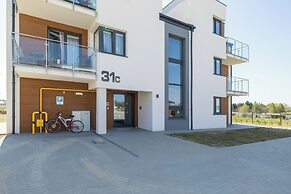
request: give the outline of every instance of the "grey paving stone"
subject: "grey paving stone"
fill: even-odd
[[[269,194],[291,193],[291,138],[227,148],[212,148],[202,145],[174,138],[161,133],[154,133],[136,129],[117,129],[109,131],[109,135],[99,136],[89,132],[80,134],[64,133],[31,136],[27,134],[9,135],[5,140],[0,150],[0,193],[22,193],[103,193],[114,194],[119,193],[143,193],[147,194],[154,193],[176,194],[180,193],[211,194],[256,194],[260,193]]]

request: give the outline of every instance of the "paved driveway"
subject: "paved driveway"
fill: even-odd
[[[43,135],[9,135],[0,150],[0,193],[103,193],[143,193],[147,194],[156,193],[176,194],[181,193],[210,194],[239,194],[257,193],[272,194],[291,193],[291,138],[267,142],[228,148],[213,148],[177,139],[161,134],[132,129],[116,130],[105,136],[105,139],[92,133],[72,134],[68,133]]]

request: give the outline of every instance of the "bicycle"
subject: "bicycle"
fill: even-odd
[[[71,132],[76,133],[80,133],[82,132],[84,128],[84,124],[80,121],[78,120],[74,120],[74,114],[73,116],[72,114],[70,119],[67,119],[63,118],[61,113],[59,111],[57,114],[57,119],[51,120],[47,123],[47,126],[46,126],[49,133],[56,133],[60,130],[62,125]]]

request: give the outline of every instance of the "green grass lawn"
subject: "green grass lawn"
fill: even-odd
[[[6,122],[6,115],[2,114],[0,114],[0,124],[2,122]]]
[[[282,138],[291,137],[291,131],[287,130],[272,129],[264,128],[258,128],[254,129],[246,129],[230,131],[195,132],[190,133],[170,134],[170,136],[180,138],[186,140],[195,142],[201,144],[207,145],[213,147],[227,147],[253,143],[260,142]]]

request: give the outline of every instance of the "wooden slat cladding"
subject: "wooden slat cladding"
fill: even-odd
[[[89,85],[82,83],[66,82],[62,81],[44,80],[37,79],[21,78],[20,81],[20,129],[21,133],[31,133],[31,116],[34,111],[39,111],[39,89],[44,87],[48,88],[61,88],[70,89],[87,90]],[[56,113],[61,112],[65,118],[69,117],[72,111],[90,111],[91,115],[91,128],[96,129],[96,93],[83,93],[83,95],[78,95],[74,92],[52,91],[44,91],[43,96],[43,110],[49,113],[49,119],[53,119],[56,118]],[[64,96],[64,105],[56,105],[56,96]]]
[[[228,77],[229,75],[229,67],[226,65],[222,65],[222,76]]]
[[[110,129],[114,127],[113,118],[114,120],[114,108],[113,91],[111,90],[107,90],[107,128]]]
[[[48,28],[52,28],[60,30],[77,34],[81,35],[81,44],[84,46],[88,46],[88,34],[87,30],[67,25],[39,18],[23,14],[19,14],[20,26],[20,33],[31,35],[44,38],[48,38]]]
[[[227,115],[227,123],[228,123],[229,107],[228,109],[229,98],[227,97],[223,97],[222,100],[222,113],[223,115]]]

